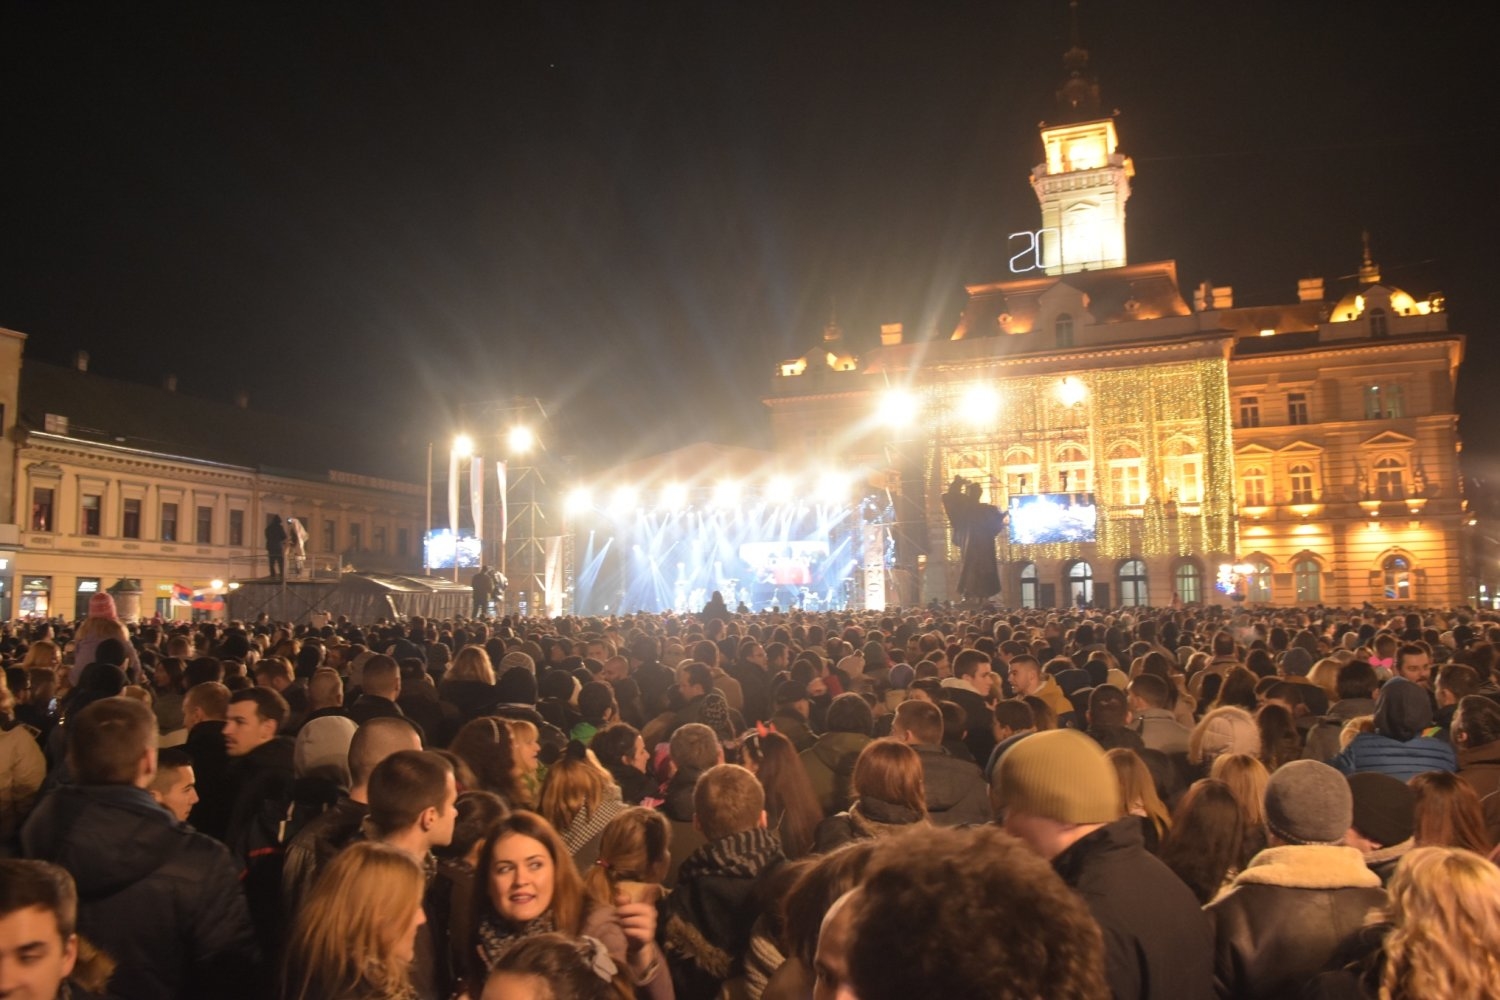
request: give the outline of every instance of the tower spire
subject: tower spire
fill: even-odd
[[[1359,279],[1362,285],[1378,284],[1381,280],[1381,273],[1378,266],[1372,259],[1369,233],[1367,229],[1362,231],[1362,259],[1359,274]]]
[[[1064,123],[1090,120],[1100,117],[1100,103],[1098,82],[1087,75],[1089,52],[1081,45],[1079,23],[1078,0],[1069,0],[1069,25],[1070,47],[1063,55],[1063,62],[1066,75],[1063,85],[1056,93],[1060,121]]]

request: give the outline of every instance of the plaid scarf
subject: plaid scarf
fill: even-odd
[[[538,934],[555,931],[551,913],[549,912],[517,928],[501,923],[490,913],[482,917],[477,932],[479,949],[488,968],[493,969],[508,951],[525,939]]]
[[[700,876],[723,876],[743,878],[754,878],[769,867],[783,859],[782,847],[775,834],[765,828],[755,828],[710,842],[697,849],[683,862],[679,875],[679,882]]]

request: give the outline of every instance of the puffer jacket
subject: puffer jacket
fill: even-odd
[[[812,747],[800,756],[825,817],[848,808],[850,800],[850,784],[855,763],[859,754],[872,739],[868,736],[856,733],[840,732],[829,732],[820,737]]]
[[[1215,989],[1219,997],[1252,1000],[1297,996],[1305,983],[1324,970],[1364,925],[1369,912],[1384,905],[1387,899],[1378,876],[1368,868],[1358,849],[1341,846],[1310,845],[1273,847],[1259,853],[1235,879],[1231,888],[1205,908],[1214,926]]]
[[[954,826],[988,823],[991,817],[988,786],[977,764],[956,758],[940,745],[913,745],[922,763],[927,806],[930,820],[937,826]]]
[[[70,872],[78,885],[78,932],[118,962],[107,995],[120,1000],[168,1000],[206,997],[245,998],[266,996],[251,920],[228,852],[223,845],[177,821],[141,788],[113,786],[63,786],[39,803],[20,833],[24,857],[54,862]]]
[[[1344,751],[1335,756],[1329,763],[1346,775],[1368,771],[1388,774],[1403,781],[1429,771],[1457,771],[1457,760],[1452,745],[1443,740],[1421,734],[1433,723],[1433,709],[1430,696],[1425,689],[1402,678],[1394,678],[1381,688],[1376,701],[1374,733],[1360,733]]]

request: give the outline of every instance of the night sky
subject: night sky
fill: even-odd
[[[59,363],[85,348],[97,373],[148,383],[174,372],[184,393],[222,396],[247,387],[253,405],[385,437],[419,469],[427,439],[443,441],[486,400],[538,396],[556,418],[550,450],[583,470],[701,440],[767,445],[764,395],[775,363],[814,343],[833,309],[854,345],[877,343],[879,323],[902,321],[910,334],[950,333],[967,283],[1006,277],[1006,233],[1040,225],[1026,174],[1041,157],[1036,123],[1052,113],[1069,27],[1063,0],[892,3],[562,2],[480,4],[6,3],[2,9],[0,324],[29,334],[28,357]],[[1419,296],[1445,291],[1454,328],[1470,334],[1464,431],[1472,454],[1500,453],[1500,430],[1478,402],[1500,360],[1480,293],[1496,264],[1492,44],[1467,8],[1451,4],[1226,4],[1164,0],[1084,1],[1081,37],[1137,172],[1128,212],[1131,260],[1176,259],[1186,296],[1203,279],[1234,286],[1237,305],[1294,301],[1297,278],[1352,276],[1366,227],[1386,280]]]

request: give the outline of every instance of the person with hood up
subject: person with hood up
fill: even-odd
[[[855,764],[861,751],[872,741],[873,715],[868,703],[859,694],[847,693],[835,698],[829,708],[826,720],[826,731],[801,757],[825,817],[849,808],[851,782]]]
[[[1330,764],[1346,775],[1370,771],[1388,774],[1403,781],[1429,771],[1457,771],[1457,760],[1452,744],[1423,734],[1433,721],[1433,708],[1430,695],[1423,687],[1397,676],[1380,688],[1377,698],[1373,732],[1358,734],[1345,750],[1331,760]]]

